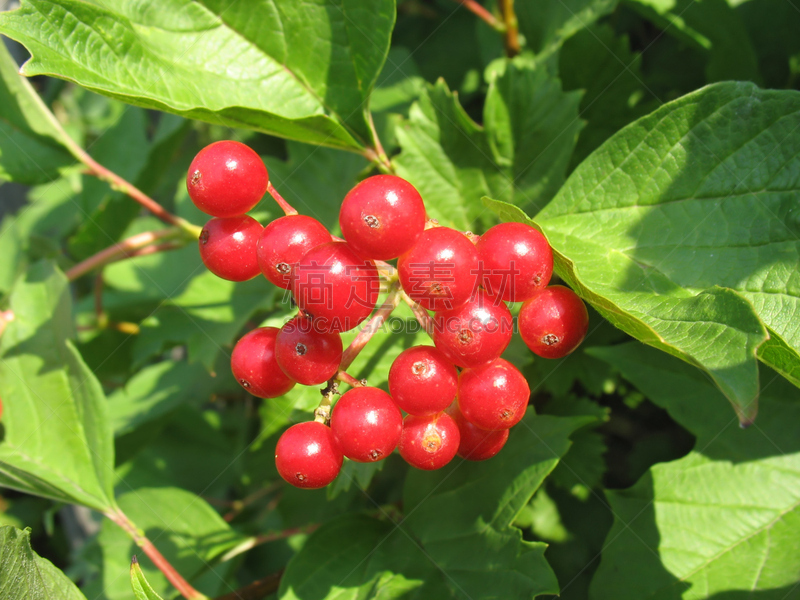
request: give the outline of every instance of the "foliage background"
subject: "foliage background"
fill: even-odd
[[[31,0],[0,18],[10,53],[0,47],[0,309],[14,313],[0,337],[0,486],[0,598],[134,598],[127,570],[140,528],[188,582],[209,597],[232,597],[258,579],[275,598],[523,598],[560,593],[562,598],[692,598],[782,600],[800,597],[800,393],[800,243],[800,8],[790,0],[516,0],[521,54],[509,60],[505,37],[459,2],[440,0],[215,1]],[[349,464],[330,488],[309,493],[283,485],[273,466],[274,447],[281,430],[309,416],[319,399],[316,389],[295,389],[282,399],[255,402],[234,383],[228,367],[232,343],[252,326],[281,323],[292,310],[263,279],[232,285],[204,271],[193,242],[179,227],[170,240],[179,248],[109,264],[101,273],[68,277],[77,264],[118,241],[166,226],[91,170],[91,159],[123,177],[182,219],[199,226],[206,219],[189,203],[183,179],[194,153],[211,141],[232,138],[250,144],[264,157],[274,185],[294,206],[336,230],[339,201],[359,178],[390,168],[419,187],[431,215],[447,225],[480,232],[498,220],[536,220],[557,252],[557,273],[592,305],[590,333],[581,349],[562,361],[536,360],[517,339],[507,352],[535,389],[532,411],[497,458],[479,465],[458,461],[434,474],[412,471],[395,455],[377,467]],[[383,388],[392,358],[425,336],[381,332],[349,370]],[[164,599],[178,596],[163,574],[140,554],[143,576]],[[262,224],[280,214],[268,198],[255,211]],[[484,4],[497,20],[507,3]],[[136,598],[151,597],[140,582]]]

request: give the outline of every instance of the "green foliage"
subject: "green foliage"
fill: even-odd
[[[20,530],[14,527],[5,526],[0,528],[0,564],[4,565],[0,573],[0,589],[6,598],[24,598],[28,600],[82,600],[86,598],[70,580],[56,567],[49,561],[41,557],[32,550],[30,543],[30,529]]]
[[[154,547],[200,597],[260,597],[305,600],[408,598],[525,599],[560,596],[563,600],[793,598],[798,596],[800,520],[800,319],[800,12],[783,0],[486,0],[481,20],[473,4],[448,0],[284,0],[222,1],[24,0],[16,11],[0,12],[0,31],[25,45],[0,46],[0,576],[2,599],[174,600],[180,594],[152,560]],[[583,345],[563,360],[538,359],[516,338],[503,356],[521,368],[533,391],[528,413],[497,457],[478,463],[456,459],[439,472],[416,471],[395,454],[377,464],[346,461],[339,478],[325,490],[299,490],[286,485],[275,470],[275,444],[287,426],[313,417],[322,388],[298,386],[279,399],[256,400],[235,382],[229,369],[232,345],[252,327],[281,325],[296,312],[289,296],[260,277],[244,283],[223,282],[204,269],[194,239],[177,231],[159,245],[89,270],[75,267],[135,235],[170,227],[133,201],[120,182],[87,168],[84,152],[194,227],[209,219],[189,201],[184,178],[197,150],[221,138],[243,141],[259,152],[280,195],[338,235],[339,202],[358,180],[392,171],[415,184],[438,223],[480,234],[499,220],[527,222],[543,231],[556,251],[556,283],[570,284],[590,305],[590,327]],[[404,348],[432,343],[403,302],[347,368],[349,374],[388,391],[388,369]],[[268,195],[250,214],[264,224],[283,214]],[[506,17],[519,26],[519,55],[507,56]]]

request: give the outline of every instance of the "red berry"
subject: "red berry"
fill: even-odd
[[[331,429],[338,444],[345,456],[357,462],[374,462],[384,459],[397,447],[403,427],[402,415],[388,394],[380,389],[371,387],[353,388],[345,393],[337,402],[331,415]]]
[[[245,214],[257,204],[266,192],[269,180],[267,169],[258,154],[246,145],[235,141],[219,141],[206,146],[196,155],[191,164],[187,176],[187,188],[192,201],[201,211],[216,217],[232,217]]]
[[[459,446],[460,437],[458,428],[454,420],[447,414],[443,412],[425,417],[411,415],[407,415],[403,421],[403,429],[398,448],[400,453],[404,460],[414,467],[425,470],[433,470],[441,468],[451,461],[456,454]]]
[[[260,274],[257,257],[256,246],[263,227],[257,221],[246,215],[228,218],[214,218],[207,222],[200,234],[199,241],[200,256],[206,267],[218,277],[232,281],[246,281]]]
[[[454,420],[458,427],[460,435],[460,442],[457,455],[470,461],[482,461],[493,457],[504,447],[509,435],[509,429],[489,431],[475,426],[464,418],[459,409],[456,402],[446,411]]]
[[[555,285],[543,289],[521,306],[518,322],[520,334],[526,345],[536,354],[542,357],[554,359],[563,357],[573,352],[583,340],[588,330],[589,321],[588,312],[584,303],[571,289],[559,285]]]
[[[478,252],[474,244],[462,233],[446,227],[436,227],[424,231],[414,247],[399,258],[398,265],[399,276],[404,290],[413,299],[427,309],[437,311],[455,308],[467,302],[479,284],[480,265]]]
[[[284,289],[290,289],[290,276],[292,267],[301,260],[308,251],[319,245],[331,241],[331,235],[320,222],[310,217],[302,215],[289,215],[277,219],[268,224],[263,230],[257,245],[257,254],[259,267],[266,278],[274,284]]]
[[[282,434],[277,444],[275,458],[278,472],[284,480],[298,488],[313,489],[324,487],[333,481],[339,473],[343,462],[343,455],[335,441],[330,428],[318,422],[310,421],[293,425]]]
[[[347,331],[356,327],[371,314],[379,295],[380,281],[374,263],[358,257],[345,242],[328,242],[311,250],[293,267],[291,289],[299,308],[315,321],[315,328],[321,331]]]
[[[436,348],[428,346],[417,346],[406,349],[395,359],[389,371],[388,382],[390,393],[396,405],[405,412],[419,416],[431,415],[440,412],[449,406],[455,398],[457,391],[458,374],[454,365]]]
[[[527,300],[549,283],[553,269],[553,256],[551,248],[545,237],[531,226],[521,223],[502,223],[491,228],[481,236],[476,246],[479,252],[482,263],[483,285],[491,293],[505,300],[514,302]]]
[[[395,175],[377,175],[368,178],[356,185],[346,196],[342,203],[339,217],[339,221],[343,236],[354,251],[362,257],[385,260],[396,258],[412,248],[424,229],[426,217],[423,200],[415,188],[405,180]]]
[[[323,383],[330,379],[338,370],[343,351],[342,339],[338,333],[318,331],[314,328],[312,320],[303,316],[298,316],[284,324],[277,335],[275,351],[277,361],[284,373],[293,380],[304,385],[315,385]]]
[[[493,362],[473,369],[464,369],[459,377],[458,406],[464,418],[477,427],[488,430],[508,429],[519,422],[525,413],[530,396],[530,389],[524,376],[514,365],[503,359],[498,359]]]
[[[437,313],[434,317],[433,340],[437,348],[452,362],[461,367],[474,367],[494,360],[499,357],[509,344],[513,333],[513,318],[505,303],[480,289],[469,302],[456,309]]]
[[[249,332],[238,341],[233,350],[231,357],[231,369],[236,380],[248,391],[255,396],[262,398],[273,398],[281,396],[293,388],[295,384],[281,369],[277,362],[275,355],[275,342],[279,330],[274,327],[262,327]]]

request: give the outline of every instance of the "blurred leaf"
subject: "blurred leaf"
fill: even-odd
[[[789,132],[800,125],[800,93],[760,91],[750,83],[713,85],[666,105],[619,132],[576,169],[565,186],[537,219],[556,252],[558,273],[611,322],[638,339],[684,359],[706,371],[730,399],[743,423],[753,421],[759,385],[756,356],[800,385],[800,330],[793,315],[800,311],[796,280],[800,224],[792,212],[798,197],[798,180],[792,174],[800,163],[800,148]],[[502,209],[507,218],[522,218],[507,207]]]
[[[618,0],[538,0],[534,2],[517,2],[514,7],[519,23],[519,29],[526,41],[526,45],[537,54],[547,56],[557,51],[564,41],[614,9]]]
[[[800,52],[800,36],[796,35],[800,28],[800,12],[795,4],[779,0],[751,0],[739,3],[735,8],[753,43],[753,47],[757,55],[760,72],[765,82],[765,87],[772,88],[797,87],[791,85],[792,75],[791,58]]]
[[[789,598],[797,587],[800,559],[793,548],[800,534],[800,444],[796,434],[800,418],[800,392],[773,373],[761,396],[759,420],[750,429],[742,430],[724,412],[725,399],[706,378],[681,361],[636,343],[593,350],[594,355],[610,362],[652,400],[667,409],[674,418],[698,436],[695,451],[680,460],[653,466],[632,489],[606,492],[616,517],[608,539],[615,542],[607,546],[592,586],[592,598],[695,597],[734,598],[737,590],[742,597]]]
[[[131,585],[137,600],[163,600],[152,588],[146,579],[139,564],[136,560],[132,560],[130,569]]]
[[[336,480],[326,487],[328,498],[333,499],[343,492],[350,490],[354,485],[360,489],[365,491],[368,487],[376,473],[382,470],[385,465],[385,461],[380,461],[372,463],[360,463],[346,459]]]
[[[395,132],[403,152],[394,160],[398,173],[417,187],[425,201],[429,216],[458,229],[476,228],[488,216],[480,202],[482,196],[489,195],[524,206],[542,207],[561,185],[580,125],[577,118],[578,94],[564,94],[557,79],[550,77],[544,68],[532,70],[522,61],[514,61],[492,79],[484,111],[485,130],[474,122],[465,112],[454,95],[441,80],[430,87],[412,107],[408,121],[403,121]]]
[[[52,122],[53,117],[28,81],[19,75],[17,65],[4,45],[0,42],[0,116],[0,181],[14,181],[30,185],[49,182],[57,178],[60,170],[76,162],[63,144],[63,134]]]
[[[105,2],[103,7],[73,0],[27,0],[19,10],[0,15],[0,31],[24,44],[34,56],[23,68],[25,75],[51,74],[70,80],[96,92],[148,108],[152,108],[225,125],[243,127],[317,144],[356,150],[372,143],[366,116],[369,95],[386,56],[396,12],[393,0],[328,0],[311,4],[282,0],[262,1],[239,5],[219,0],[204,3],[173,0],[159,3],[157,9],[143,11],[137,5],[119,0]]]
[[[118,497],[119,507],[159,550],[174,568],[199,591],[211,596],[230,591],[225,582],[231,563],[219,563],[219,558],[227,551],[243,541],[244,537],[237,533],[201,498],[178,488],[140,488]],[[141,559],[140,564],[144,576],[155,592],[167,600],[176,597],[176,592],[161,571],[156,568],[122,529],[109,520],[105,520],[96,542],[102,550],[102,566],[100,578],[83,587],[87,597],[97,600],[129,600],[131,596],[131,584],[128,578],[119,575],[128,571],[131,556],[138,553]]]
[[[400,46],[391,49],[387,57],[385,66],[377,82],[371,100],[371,109],[374,113],[391,109],[396,111],[401,107],[411,103],[421,95],[425,87],[424,79],[420,75],[416,64],[410,51],[404,47]]]
[[[582,30],[565,43],[559,54],[559,71],[565,89],[572,90],[581,89],[585,90],[580,107],[580,115],[587,123],[585,129],[581,131],[571,163],[571,168],[577,166],[602,143],[624,126],[653,109],[655,103],[660,104],[643,82],[643,77],[640,71],[641,55],[631,52],[627,37],[618,37],[608,25],[598,25]]]
[[[742,19],[726,0],[626,0],[627,4],[655,23],[660,28],[671,35],[675,35],[699,48],[703,49],[708,55],[708,63],[706,67],[708,82],[728,80],[748,80],[760,83],[756,55]]]
[[[0,588],[3,598],[33,600],[86,600],[86,598],[66,575],[49,561],[36,554],[32,549],[30,543],[30,529],[21,530],[14,527],[6,526],[0,528]]]
[[[214,380],[205,368],[198,364],[166,360],[144,368],[138,372],[121,388],[109,395],[109,419],[116,436],[127,433],[143,424],[174,410],[182,404],[192,400],[207,401],[212,392]]]
[[[4,401],[3,423],[6,433],[0,445],[0,485],[65,502],[82,504],[103,512],[115,507],[112,488],[114,455],[112,430],[107,421],[107,403],[100,384],[82,360],[69,338],[73,335],[69,292],[65,276],[50,263],[39,263],[30,269],[24,278],[17,283],[11,297],[11,308],[16,318],[5,328],[0,345],[0,396]]]

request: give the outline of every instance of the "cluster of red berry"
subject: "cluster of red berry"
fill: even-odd
[[[293,425],[280,438],[275,452],[278,471],[287,482],[302,488],[324,487],[338,475],[344,456],[361,463],[385,459],[396,447],[407,462],[420,469],[439,469],[457,455],[478,461],[493,457],[505,445],[510,428],[522,420],[531,391],[521,371],[500,356],[511,340],[514,322],[506,302],[522,302],[517,323],[523,340],[539,357],[558,358],[567,355],[579,345],[588,329],[588,314],[582,300],[566,286],[548,286],[553,270],[553,253],[543,234],[526,224],[507,223],[494,226],[480,237],[428,222],[422,198],[411,184],[395,175],[375,175],[356,185],[343,200],[339,221],[344,240],[332,236],[322,224],[287,207],[270,183],[265,165],[253,150],[238,142],[224,141],[205,147],[192,162],[187,178],[189,193],[196,206],[213,217],[203,229],[200,239],[200,254],[208,269],[223,278],[240,282],[262,274],[275,285],[291,291],[300,313],[281,328],[258,327],[241,338],[232,352],[232,371],[238,382],[256,397],[271,398],[286,394],[295,384],[320,385],[338,376],[344,359],[340,333],[355,328],[373,313],[380,291],[379,263],[397,258],[397,275],[403,293],[426,325],[435,345],[406,348],[390,366],[388,392],[359,384],[341,396],[328,418]],[[245,212],[254,207],[268,189],[288,214],[263,227]]]

